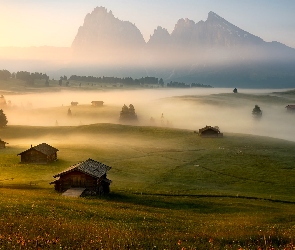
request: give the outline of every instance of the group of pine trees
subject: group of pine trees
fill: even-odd
[[[124,104],[120,113],[120,120],[123,121],[132,121],[137,120],[137,114],[135,113],[135,109],[133,105],[132,104],[128,105],[130,106],[128,107]]]
[[[7,80],[11,77],[11,73],[7,70],[0,70],[0,80]]]
[[[49,83],[49,77],[47,74],[36,72],[33,73],[25,71],[19,71],[16,73],[12,73],[7,70],[0,70],[0,80],[7,80],[10,78],[14,78],[25,81],[28,84],[34,84],[34,81],[39,79],[40,80],[45,80],[45,85],[48,85]]]

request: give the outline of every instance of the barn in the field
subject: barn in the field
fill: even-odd
[[[91,159],[78,163],[52,177],[57,178],[54,182],[49,183],[55,185],[55,190],[59,192],[63,192],[69,189],[74,188],[84,188],[86,194],[99,195],[106,194],[110,192],[110,185],[111,181],[107,177],[107,172],[112,168],[104,164]]]
[[[286,108],[288,112],[293,113],[295,113],[295,105],[288,105],[284,108]]]
[[[18,154],[19,155],[21,156],[21,163],[31,163],[44,164],[52,162],[57,160],[57,151],[59,151],[59,150],[45,143],[43,143],[33,147],[31,144],[31,148],[30,148],[23,152]]]
[[[223,137],[223,133],[221,133],[218,127],[206,126],[203,128],[199,129],[199,135],[202,137],[208,137],[206,138],[210,137],[214,138],[219,137]]]
[[[6,148],[6,144],[8,144],[8,143],[0,139],[0,149],[5,148]]]
[[[104,103],[103,101],[93,101],[91,102],[92,106],[98,107],[102,107]]]

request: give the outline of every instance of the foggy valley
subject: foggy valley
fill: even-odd
[[[151,0],[135,1],[105,0],[65,1],[10,0],[1,3],[0,20],[0,249],[246,249],[294,249],[295,163],[295,36],[294,1],[240,1],[224,0],[200,1],[180,0],[162,1]],[[97,6],[98,2],[107,7]]]
[[[222,132],[227,133],[253,134],[291,140],[295,141],[295,136],[292,130],[295,119],[294,115],[287,112],[285,107],[292,103],[292,99],[278,94],[277,90],[262,90],[240,89],[238,94],[232,93],[232,89],[226,88],[222,89],[212,88],[207,89],[198,88],[194,89],[166,89],[124,90],[86,91],[71,91],[63,90],[59,92],[12,95],[5,95],[6,100],[10,102],[10,107],[4,109],[10,125],[51,126],[77,126],[98,123],[120,123],[119,117],[123,105],[133,104],[139,120],[130,124],[138,126],[156,126],[186,129],[195,131],[207,125],[219,127]],[[261,107],[263,114],[260,120],[255,119],[251,113],[256,104]],[[91,101],[104,101],[103,107],[91,107]],[[78,106],[71,106],[72,101],[78,102]],[[70,108],[72,116],[66,115]]]

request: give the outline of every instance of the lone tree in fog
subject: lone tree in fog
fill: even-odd
[[[0,127],[5,127],[6,126],[8,122],[6,116],[3,111],[4,110],[0,109]]]
[[[70,108],[69,107],[67,114],[68,116],[72,116],[72,113]]]
[[[257,118],[260,118],[262,116],[262,112],[259,106],[257,105],[256,104],[252,111],[252,115]]]
[[[159,83],[160,86],[163,87],[164,87],[164,82],[162,78],[160,78]]]
[[[49,81],[48,77],[45,81],[45,86],[48,87],[49,85]]]
[[[120,113],[120,120],[124,121],[137,120],[137,115],[136,115],[134,106],[131,104],[130,103],[129,108],[124,104],[122,108],[122,111]]]

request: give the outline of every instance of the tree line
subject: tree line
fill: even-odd
[[[212,86],[210,85],[206,85],[199,83],[195,83],[187,84],[183,82],[175,82],[169,81],[171,82],[167,83],[167,87],[174,88],[192,88],[197,87],[208,88],[212,88]]]
[[[15,78],[21,80],[25,81],[29,84],[34,84],[34,81],[38,79],[40,80],[44,80],[43,79],[47,81],[49,80],[49,76],[46,75],[48,74],[38,73],[39,72],[32,73],[25,71],[19,71],[15,74]]]
[[[81,76],[73,75],[67,80],[72,80],[76,81],[87,82],[103,83],[116,84],[118,83],[132,85],[153,84],[162,84],[160,83],[164,80],[162,79],[159,80],[159,79],[155,77],[142,77],[138,79],[134,79],[131,77],[125,77],[121,78],[117,77],[104,77],[106,76],[101,77],[87,76]]]
[[[43,79],[47,81],[49,80],[49,76],[47,76],[47,74],[36,72],[33,73],[25,71],[19,71],[16,73],[12,73],[7,70],[0,70],[0,79],[3,80],[7,80],[10,78],[14,78],[25,81],[30,84],[33,84],[35,80],[40,79],[38,80],[43,80]]]
[[[7,80],[11,77],[11,73],[7,70],[0,70],[0,80]]]
[[[136,79],[131,78],[133,77],[122,77],[124,78],[116,77],[109,77],[81,76],[73,75],[67,79],[67,76],[61,76],[59,82],[60,87],[63,80],[67,81],[73,80],[74,81],[97,83],[106,84],[115,84],[136,85],[140,85],[151,84],[158,85],[164,87],[165,84],[163,78],[151,77],[143,77]],[[0,70],[0,80],[7,80],[10,78],[15,78],[21,80],[26,81],[27,84],[34,84],[34,81],[38,79],[41,80],[45,80],[45,85],[48,86],[49,84],[49,77],[47,74],[35,72],[36,73],[32,73],[25,71],[19,71],[16,73],[11,73],[7,70]],[[192,88],[197,87],[208,88],[212,88],[212,86],[199,83],[195,83],[187,84],[188,83],[174,81],[174,82],[170,81],[167,85],[167,87],[174,88]],[[70,84],[67,82],[67,86]]]

